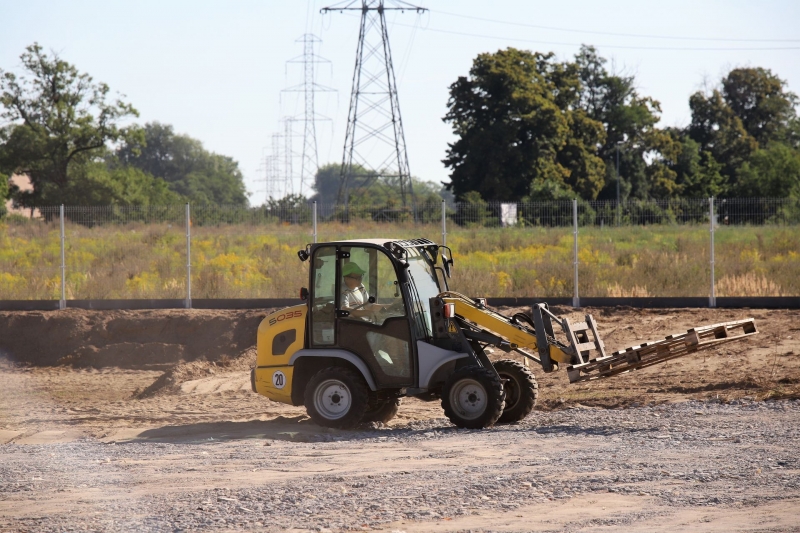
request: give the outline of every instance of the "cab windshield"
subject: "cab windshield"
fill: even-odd
[[[441,293],[430,255],[424,249],[414,248],[407,248],[408,274],[412,284],[412,307],[417,338],[430,337],[432,330],[429,300]]]

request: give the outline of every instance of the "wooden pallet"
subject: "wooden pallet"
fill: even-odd
[[[758,333],[753,317],[747,319],[693,328],[684,333],[670,335],[661,340],[645,343],[620,350],[604,357],[602,356],[582,364],[568,366],[567,371],[571,383],[594,380],[657,364],[729,342],[754,335]]]

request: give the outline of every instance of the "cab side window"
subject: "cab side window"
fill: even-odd
[[[318,248],[312,260],[313,277],[312,302],[312,340],[314,345],[332,345],[336,342],[334,336],[335,326],[336,262],[336,250],[332,245]]]
[[[393,264],[386,254],[374,248],[348,247],[342,248],[343,252],[340,267],[341,276],[340,287],[340,309],[350,312],[347,319],[369,322],[376,325],[382,325],[386,319],[405,315],[402,295]]]

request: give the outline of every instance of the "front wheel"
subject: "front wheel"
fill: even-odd
[[[490,427],[499,419],[503,412],[504,402],[504,394],[502,382],[492,370],[475,366],[471,366],[457,370],[446,380],[442,393],[442,406],[446,415],[453,424],[461,428],[476,429]]]
[[[314,422],[321,426],[342,429],[350,429],[358,425],[367,409],[368,403],[368,388],[362,376],[351,369],[340,367],[329,367],[321,370],[312,376],[305,389],[304,402],[308,414]]]
[[[514,360],[507,359],[496,361],[493,365],[502,380],[505,393],[505,406],[499,421],[501,423],[513,423],[522,420],[534,409],[538,396],[538,385],[534,376],[524,365]]]

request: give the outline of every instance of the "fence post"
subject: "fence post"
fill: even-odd
[[[710,196],[709,201],[710,225],[710,283],[709,308],[716,308],[715,277],[715,250],[714,235],[715,231],[714,224],[714,198]]]
[[[191,292],[191,230],[190,209],[190,205],[188,202],[185,207],[186,240],[186,254],[187,258],[186,269],[186,290],[185,309],[192,309]]]
[[[578,308],[580,307],[580,302],[578,284],[579,279],[578,274],[578,227],[577,204],[577,199],[573,199],[573,204],[574,244],[574,286],[573,307]]]
[[[442,201],[441,219],[442,235],[442,245],[446,247],[446,203],[444,199]]]
[[[313,204],[312,214],[313,222],[313,243],[317,243],[317,201],[314,201]]]
[[[65,226],[64,213],[65,211],[63,203],[60,207],[60,235],[61,269],[61,291],[59,303],[59,309],[64,310],[66,307],[66,286],[65,273],[66,269],[65,260]]]

